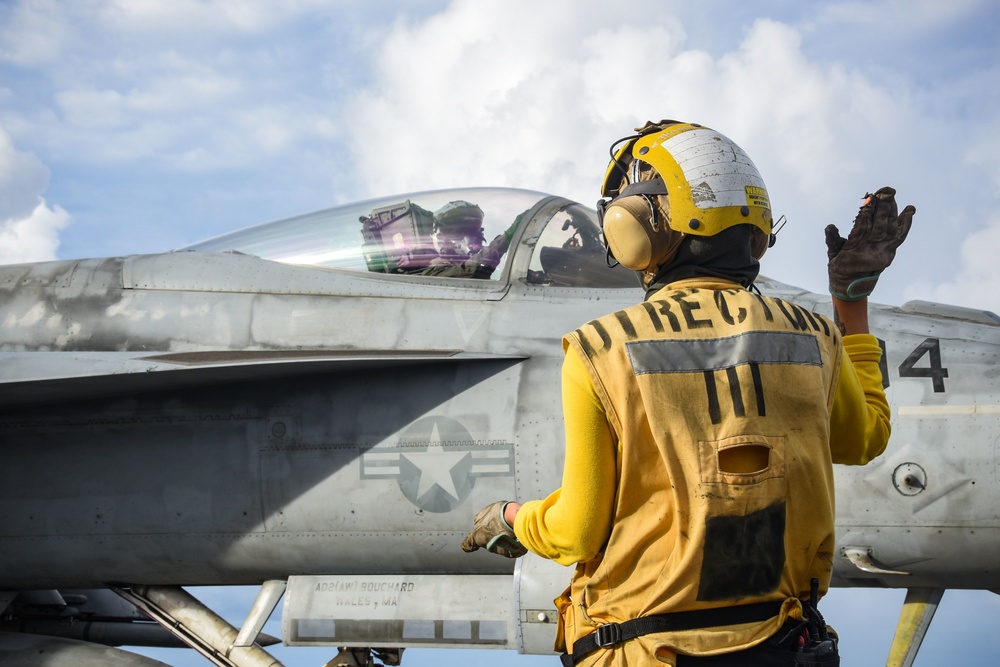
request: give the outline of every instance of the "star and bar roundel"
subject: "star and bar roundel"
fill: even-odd
[[[426,511],[438,513],[450,512],[468,499],[478,477],[512,476],[513,472],[513,444],[501,441],[475,441],[465,427],[456,420],[442,416],[429,416],[417,420],[402,433],[394,446],[372,448],[361,457],[361,479],[395,479],[401,491],[410,502]]]

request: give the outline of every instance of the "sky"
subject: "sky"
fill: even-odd
[[[649,119],[674,118],[714,127],[744,147],[764,176],[775,213],[789,220],[763,262],[764,275],[821,293],[826,287],[823,229],[831,221],[846,231],[865,193],[887,184],[896,188],[899,204],[918,208],[910,235],[872,299],[892,306],[916,299],[1000,312],[1000,108],[1000,5],[992,0],[803,1],[547,0],[284,0],[0,0],[0,264],[168,251],[241,227],[358,200],[419,190],[469,186],[523,187],[594,203],[606,168],[610,143]],[[1000,597],[989,592],[947,592],[916,664],[996,664],[1000,649],[981,640],[994,630],[983,621],[1000,615]],[[834,591],[825,614],[844,637],[843,654],[856,666],[883,664],[903,594],[899,591]],[[502,652],[474,654],[476,663],[530,665],[556,662]],[[463,659],[427,650],[408,653],[404,665],[456,664]],[[289,649],[281,655],[289,666],[326,662],[310,649]],[[209,591],[224,606],[232,598]]]

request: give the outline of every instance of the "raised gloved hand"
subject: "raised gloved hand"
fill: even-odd
[[[847,239],[842,238],[836,226],[831,224],[825,230],[828,252],[829,288],[832,295],[844,301],[854,301],[870,296],[881,272],[891,264],[897,248],[906,239],[916,208],[909,204],[898,216],[894,188],[884,186],[874,194],[867,195]]]
[[[505,232],[495,237],[489,244],[473,255],[470,259],[477,268],[474,277],[486,279],[490,277],[492,273],[499,264],[504,254],[508,249],[512,238],[522,219],[523,214],[516,217],[514,221]]]
[[[491,552],[510,558],[517,558],[526,554],[527,550],[518,540],[512,529],[503,518],[503,511],[509,501],[498,501],[480,510],[476,515],[473,529],[461,544],[464,552],[472,552],[480,548],[484,548]]]

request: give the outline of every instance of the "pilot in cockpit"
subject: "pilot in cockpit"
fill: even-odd
[[[365,239],[364,254],[369,270],[377,272],[430,276],[489,279],[508,249],[515,231],[523,216],[519,215],[508,229],[486,246],[483,225],[484,213],[478,205],[462,200],[451,201],[433,213],[408,201],[374,210],[369,216],[361,217],[362,235]]]
[[[514,232],[520,220],[520,215],[509,228],[488,244],[484,246],[483,222],[484,214],[479,206],[463,200],[451,201],[433,213],[432,239],[436,255],[426,267],[416,272],[422,275],[453,277],[489,278],[507,250]]]

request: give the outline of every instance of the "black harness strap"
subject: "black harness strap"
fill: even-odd
[[[621,198],[627,196],[640,194],[645,195],[666,195],[668,192],[663,178],[655,178],[645,181],[640,181],[631,183],[625,186],[615,199]]]
[[[643,635],[662,632],[681,631],[765,621],[778,615],[782,605],[781,600],[759,603],[709,609],[678,612],[641,617],[620,623],[612,623],[599,626],[596,631],[574,642],[572,653],[564,653],[560,657],[564,667],[572,667],[585,656],[601,648],[609,648]]]

